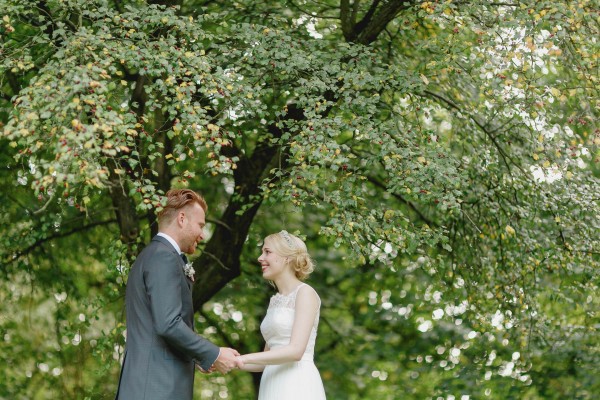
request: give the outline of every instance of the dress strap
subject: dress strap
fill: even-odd
[[[298,292],[301,287],[306,286],[306,283],[302,283],[298,285],[290,295],[293,295],[293,297],[297,297],[296,296]]]

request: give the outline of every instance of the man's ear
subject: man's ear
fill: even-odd
[[[177,222],[179,226],[183,226],[183,225],[185,218],[185,212],[180,210],[177,216]]]

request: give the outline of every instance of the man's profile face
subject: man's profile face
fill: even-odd
[[[204,238],[205,217],[205,213],[202,207],[197,203],[193,203],[181,209],[180,214],[180,219],[183,212],[183,220],[181,225],[182,233],[180,246],[183,253],[192,254],[196,251],[197,246]]]

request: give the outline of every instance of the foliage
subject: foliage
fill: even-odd
[[[324,299],[317,360],[330,398],[470,398],[590,398],[600,389],[593,370],[598,361],[599,204],[598,194],[598,23],[593,0],[469,4],[457,1],[321,2],[147,2],[59,0],[33,3],[23,0],[2,0],[0,33],[3,147],[2,198],[2,305],[3,362],[15,366],[0,385],[0,395],[15,398],[54,398],[60,392],[72,398],[111,398],[116,383],[123,340],[122,289],[131,260],[156,229],[154,211],[161,208],[162,194],[172,186],[199,188],[210,204],[211,237],[195,262],[200,275],[195,291],[199,330],[216,341],[250,352],[262,348],[257,328],[270,292],[252,266],[262,236],[285,227],[305,235],[319,266],[311,282]],[[252,398],[257,377],[237,373],[226,377],[198,378],[197,398],[213,398],[219,393],[236,398]]]

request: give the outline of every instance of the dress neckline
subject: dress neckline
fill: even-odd
[[[294,294],[298,291],[300,287],[301,287],[306,284],[305,283],[301,283],[295,287],[291,292],[286,295],[283,294],[279,292],[276,293],[275,296],[288,297],[289,297]]]

